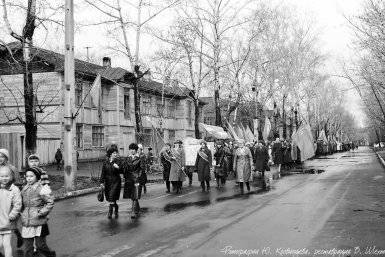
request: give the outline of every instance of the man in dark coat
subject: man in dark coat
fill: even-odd
[[[61,166],[63,158],[62,152],[61,152],[60,148],[58,148],[56,153],[55,154],[55,158],[57,165],[57,170],[61,170]]]
[[[169,179],[171,166],[171,159],[172,155],[171,150],[171,144],[167,143],[166,143],[164,147],[161,151],[160,153],[160,157],[161,163],[163,167],[163,180],[165,181],[167,190],[167,191],[165,192],[170,193],[170,183]]]
[[[263,141],[262,140],[257,143],[253,156],[254,154],[254,163],[255,171],[257,172],[261,172],[262,176],[263,186],[263,188],[266,188],[265,173],[266,170],[269,170],[268,164],[269,158],[268,148],[265,146]]]
[[[212,165],[212,156],[211,152],[207,147],[207,143],[204,141],[201,142],[201,147],[197,154],[195,166],[195,168],[198,174],[198,179],[201,183],[202,190],[203,192],[207,189],[208,192],[210,189],[210,181],[211,177],[210,176],[210,172]],[[206,189],[205,186],[205,182],[206,184]]]

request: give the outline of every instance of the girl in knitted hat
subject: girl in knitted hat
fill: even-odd
[[[48,220],[48,216],[54,205],[52,193],[48,185],[42,185],[40,181],[42,174],[42,170],[37,167],[29,167],[26,172],[26,179],[27,183],[21,191],[23,202],[23,210],[21,214],[22,226],[22,236],[24,239],[24,257],[32,257],[34,253],[34,243],[35,241],[36,251],[44,256],[56,256],[55,252],[51,251],[46,242],[46,237],[49,233],[47,222]]]
[[[0,225],[0,248],[3,247],[4,251],[5,257],[12,257],[11,236],[12,232],[16,227],[16,220],[20,213],[22,205],[22,201],[20,191],[17,186],[13,185],[14,179],[13,174],[11,170],[8,166],[0,166]]]

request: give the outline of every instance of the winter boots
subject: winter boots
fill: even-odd
[[[114,215],[115,213],[115,218],[118,218],[119,217],[118,210],[119,212],[119,207],[117,203],[115,203],[115,210]]]
[[[114,204],[110,204],[109,207],[108,215],[108,219],[111,219],[112,217],[113,212]]]
[[[119,207],[117,203],[112,203],[114,204],[110,204],[109,207],[108,215],[108,219],[111,219],[114,212],[115,218],[118,218],[119,214],[118,213]]]

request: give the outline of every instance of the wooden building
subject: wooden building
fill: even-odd
[[[75,59],[75,92],[73,101],[76,111],[76,139],[76,144],[80,159],[98,159],[105,156],[105,146],[112,143],[117,143],[122,153],[127,155],[129,143],[135,142],[135,132],[134,99],[132,86],[130,82],[132,74],[124,69],[111,67],[111,58],[105,57],[102,66]],[[36,111],[38,126],[37,152],[40,156],[43,163],[53,162],[56,149],[62,147],[63,136],[64,72],[64,55],[44,49],[35,47],[32,51],[33,58],[30,63],[37,100],[37,107]],[[146,146],[150,146],[154,126],[157,130],[157,134],[162,136],[164,141],[169,142],[189,136],[194,136],[194,105],[190,97],[192,92],[188,89],[177,85],[170,86],[145,78],[139,85],[144,132],[150,136],[142,143]],[[24,118],[23,77],[21,64],[22,50],[19,43],[11,43],[5,48],[0,48],[0,129],[1,133],[15,132],[25,136],[24,126],[17,117]],[[100,78],[100,100],[94,99],[90,93],[91,88],[98,87],[98,78]]]

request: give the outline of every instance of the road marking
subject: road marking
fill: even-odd
[[[176,197],[180,198],[194,193],[198,192],[198,190],[197,190],[195,191],[189,192],[189,193],[178,196]]]
[[[116,249],[112,250],[111,251],[106,253],[102,255],[99,256],[101,257],[111,257],[115,256],[120,253],[124,251],[132,248],[134,246],[130,245],[124,245]]]
[[[157,253],[158,252],[166,248],[168,246],[161,246],[163,247],[159,247],[155,249],[147,251],[137,256],[138,257],[147,257]]]

